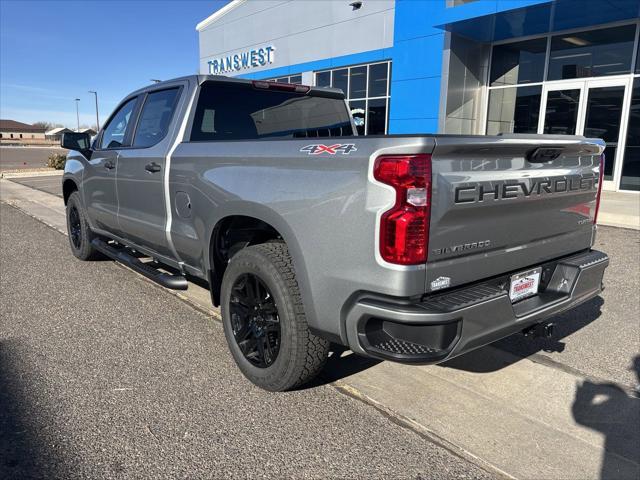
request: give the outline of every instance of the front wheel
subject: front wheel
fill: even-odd
[[[76,191],[69,196],[66,208],[67,230],[72,253],[78,258],[82,260],[92,260],[100,257],[100,253],[94,248],[91,242],[96,236],[90,229],[80,197],[79,193]]]
[[[328,356],[329,342],[311,333],[308,326],[291,258],[285,243],[276,242],[251,246],[243,249],[232,258],[225,272],[222,284],[221,308],[225,336],[233,357],[243,374],[257,386],[270,391],[283,391],[291,389],[310,381],[320,372]]]

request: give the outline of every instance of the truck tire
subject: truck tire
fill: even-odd
[[[329,342],[311,333],[308,326],[291,258],[286,245],[280,241],[246,247],[231,258],[222,281],[221,307],[224,331],[231,354],[243,374],[254,384],[268,391],[287,391],[310,381],[321,371],[328,357]]]
[[[101,257],[100,253],[92,246],[91,241],[97,237],[91,230],[88,224],[86,213],[82,204],[78,191],[73,191],[69,197],[67,202],[66,211],[67,227],[69,242],[73,255],[81,260],[86,261],[96,259]]]

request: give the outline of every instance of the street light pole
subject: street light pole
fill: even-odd
[[[95,97],[95,101],[96,117],[96,121],[97,131],[100,131],[99,117],[98,108],[98,100],[97,91],[90,91],[87,93],[93,93]]]
[[[80,99],[79,98],[75,98],[76,105],[77,123],[77,130],[79,133],[79,107],[78,107]]]

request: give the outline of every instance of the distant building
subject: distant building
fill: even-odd
[[[24,123],[12,120],[0,119],[0,141],[3,143],[38,143],[45,140],[45,128],[39,127]]]
[[[89,137],[94,137],[97,133],[94,129],[90,128],[83,128],[85,129],[80,129],[79,132],[83,133],[87,133],[91,136]]]
[[[74,131],[65,127],[58,127],[56,128],[55,128],[45,132],[45,138],[48,140],[59,142],[61,139],[63,133],[66,133]]]

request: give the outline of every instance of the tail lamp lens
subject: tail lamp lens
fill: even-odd
[[[382,215],[380,229],[380,254],[385,261],[396,264],[406,265],[424,264],[427,260],[430,215],[431,205],[431,156],[426,153],[416,155],[396,155],[382,156],[377,159],[374,168],[374,179],[391,186],[396,190],[396,200],[394,206]]]
[[[594,226],[597,222],[597,218],[600,205],[601,197],[602,185],[604,177],[605,159],[605,154],[603,153],[600,158],[599,179],[598,183],[596,203],[594,216],[593,221]]]

